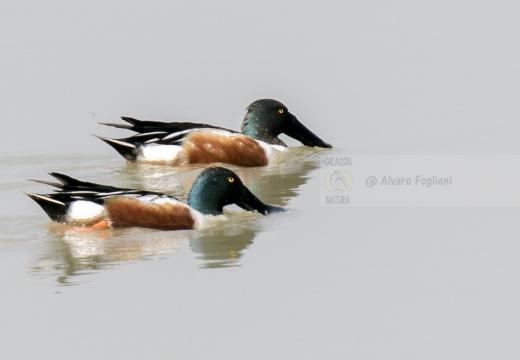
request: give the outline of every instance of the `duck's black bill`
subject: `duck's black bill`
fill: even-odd
[[[291,114],[292,118],[284,130],[285,134],[301,142],[304,146],[327,148],[332,148],[332,145],[325,142],[300,122],[295,116]]]
[[[264,215],[272,214],[273,213],[282,212],[287,211],[283,208],[278,206],[265,204],[261,201],[248,189],[244,186],[239,198],[236,203],[239,207],[249,211],[255,211]]]

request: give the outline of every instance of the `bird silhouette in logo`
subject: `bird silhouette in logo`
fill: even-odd
[[[329,179],[330,190],[333,192],[346,192],[348,189],[348,181],[345,175],[342,171],[337,170],[333,170],[333,171]]]

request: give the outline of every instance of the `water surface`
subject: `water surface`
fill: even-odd
[[[226,207],[226,217],[217,220],[208,227],[199,231],[162,231],[146,229],[93,229],[63,225],[50,222],[46,215],[21,192],[52,193],[52,187],[27,181],[27,177],[49,180],[48,172],[53,171],[61,172],[86,181],[165,192],[185,202],[191,185],[205,165],[191,165],[179,168],[163,165],[139,164],[128,163],[116,156],[109,160],[101,156],[78,156],[16,157],[3,159],[2,167],[9,176],[2,190],[3,197],[20,208],[4,207],[2,220],[6,225],[0,241],[7,248],[19,242],[29,241],[36,235],[41,241],[41,253],[30,270],[40,276],[55,274],[59,283],[75,284],[74,276],[107,267],[112,263],[155,258],[163,258],[168,254],[173,254],[183,248],[191,250],[200,267],[240,266],[242,254],[253,245],[257,233],[278,223],[283,223],[284,219],[297,216],[297,211],[291,210],[290,200],[297,196],[310,175],[319,166],[320,152],[302,147],[292,149],[276,163],[264,168],[242,168],[224,165],[236,171],[250,189],[265,202],[287,207],[290,212],[271,217],[245,212],[236,206]],[[14,213],[18,208],[21,213],[28,210],[31,215]]]

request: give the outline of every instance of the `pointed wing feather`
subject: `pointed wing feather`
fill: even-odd
[[[174,198],[159,192],[147,191],[137,189],[123,188],[83,181],[76,179],[64,174],[53,172],[49,174],[61,182],[61,184],[57,183],[38,180],[32,180],[34,181],[59,188],[53,194],[35,194],[63,203],[69,203],[76,200],[83,200],[90,201],[101,204],[107,199],[114,196],[132,196],[136,197],[149,196],[153,198]]]
[[[132,161],[134,160],[138,153],[138,148],[143,145],[153,143],[163,145],[180,145],[187,136],[194,131],[201,130],[214,130],[225,131],[236,135],[237,132],[225,129],[218,129],[214,127],[208,128],[201,127],[199,128],[194,128],[175,132],[157,131],[146,133],[140,133],[129,137],[113,139],[96,136],[113,147],[118,151],[126,158]]]
[[[236,131],[225,128],[203,123],[181,122],[166,122],[158,121],[140,120],[133,118],[124,116],[120,118],[131,125],[110,123],[99,123],[101,124],[118,128],[123,128],[137,132],[141,134],[155,132],[175,133],[187,130],[205,128],[223,130],[236,133]]]

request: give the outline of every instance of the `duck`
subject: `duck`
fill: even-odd
[[[129,188],[125,188],[82,181],[61,173],[54,172],[48,173],[60,182],[55,182],[31,179],[29,180],[55,187],[54,193],[46,194],[25,193],[41,207],[51,220],[62,224],[96,228],[137,227],[166,230],[200,229],[208,224],[208,217],[222,215],[225,205],[235,204],[245,210],[265,215],[286,211],[283,207],[263,203],[245,186],[237,174],[227,168],[219,167],[210,167],[204,169],[195,180],[189,192],[186,204],[174,197],[163,193]]]
[[[120,118],[128,124],[108,123],[100,123],[105,125],[134,131],[138,134],[129,137],[116,139],[98,136],[97,137],[114,148],[117,152],[130,162],[142,162],[167,164],[177,166],[192,164],[222,163],[245,167],[266,166],[280,153],[286,150],[288,146],[278,136],[283,133],[299,141],[305,146],[329,149],[333,146],[325,142],[299,121],[296,116],[291,113],[285,105],[275,99],[261,99],[255,101],[248,106],[242,124],[240,132],[204,123],[150,121],[126,117]]]

